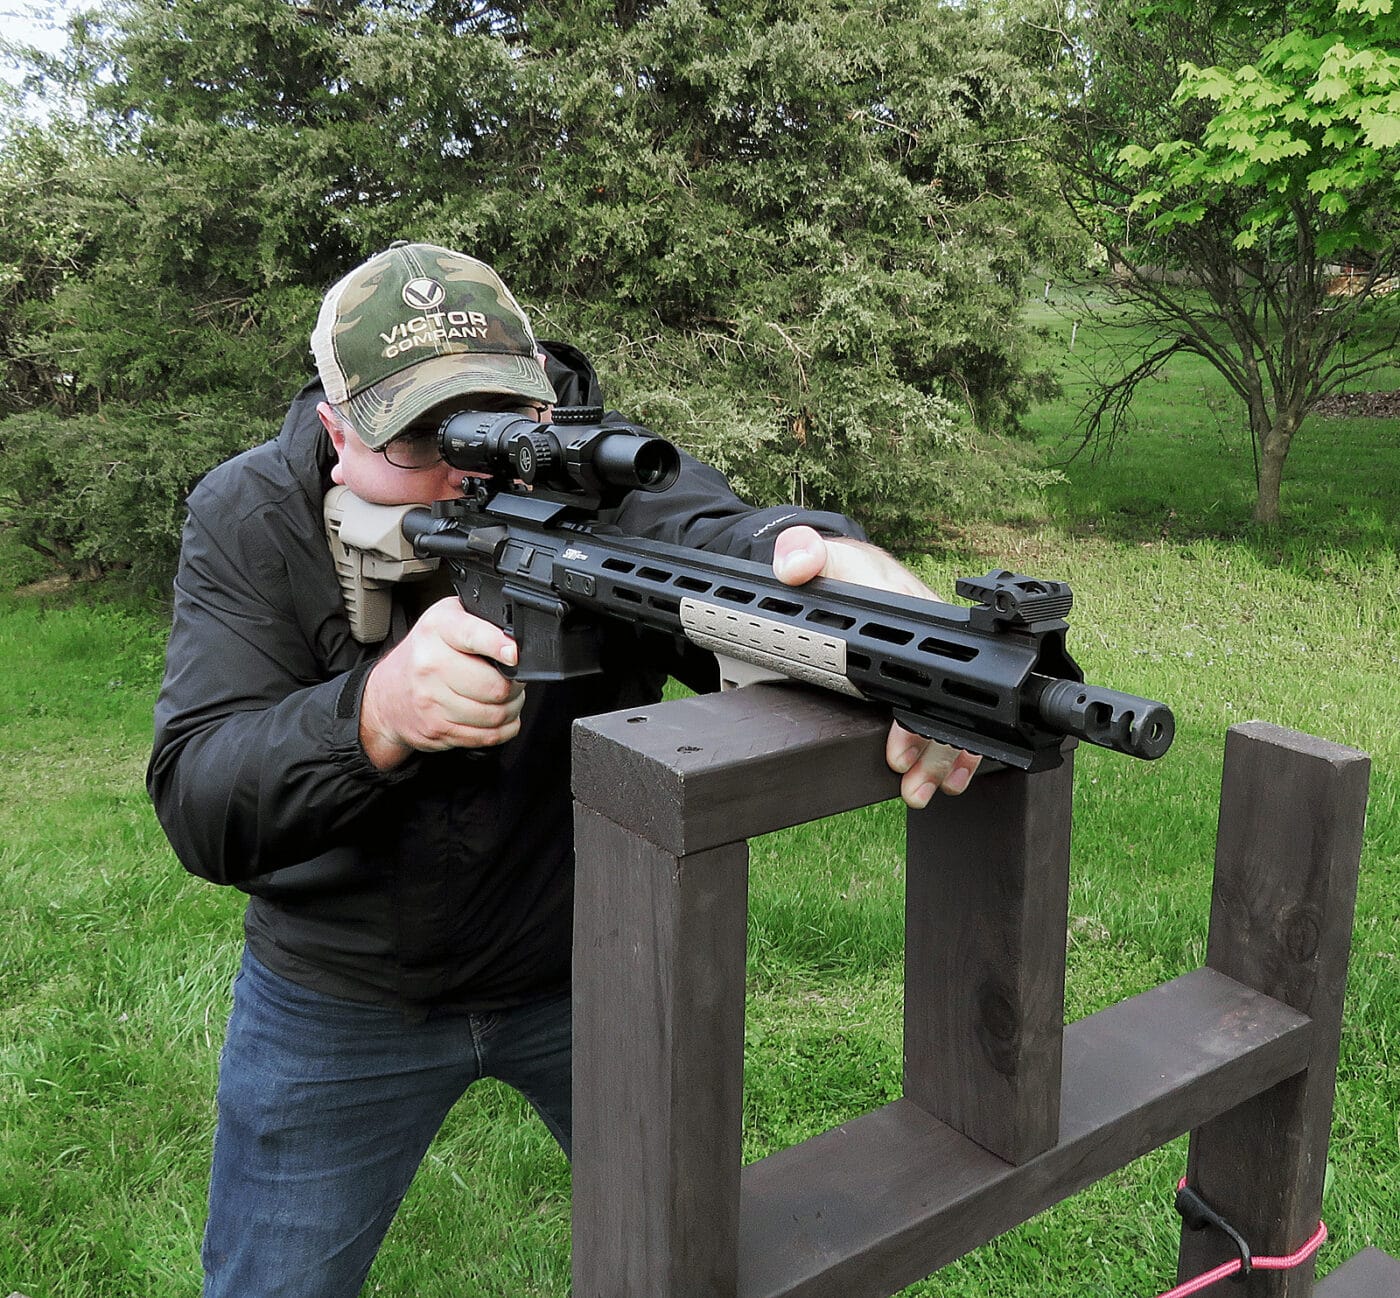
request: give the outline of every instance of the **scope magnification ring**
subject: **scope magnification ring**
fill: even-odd
[[[517,431],[511,438],[507,448],[514,476],[523,482],[531,484],[542,478],[547,479],[557,458],[551,436],[541,431],[539,425]]]

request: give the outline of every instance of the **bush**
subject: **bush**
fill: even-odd
[[[19,543],[47,559],[69,576],[88,577],[122,570],[140,586],[161,586],[174,572],[187,494],[205,472],[231,455],[267,437],[273,430],[269,421],[242,417],[221,408],[219,413],[194,411],[175,415],[137,410],[61,418],[41,413],[16,414],[0,422],[0,516]]]

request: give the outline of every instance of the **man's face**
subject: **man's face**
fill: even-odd
[[[349,487],[354,494],[368,503],[388,505],[426,505],[438,500],[452,499],[461,495],[463,483],[474,475],[452,467],[440,458],[425,468],[407,469],[396,466],[382,451],[371,450],[360,438],[346,418],[326,402],[321,402],[316,410],[331,439],[337,458],[331,477],[336,483]],[[543,411],[524,403],[516,407],[497,399],[485,398],[479,403],[484,409],[497,410],[506,409],[537,420],[547,420],[552,412],[548,409]],[[468,397],[462,408],[472,408]]]

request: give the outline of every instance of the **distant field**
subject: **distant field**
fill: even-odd
[[[1400,1255],[1400,807],[1400,524],[1400,421],[1338,418],[1305,427],[1288,470],[1285,528],[1264,534],[1248,527],[1250,454],[1211,375],[1179,364],[1140,409],[1136,436],[1111,457],[1066,462],[1064,483],[1035,517],[964,521],[945,552],[920,561],[930,583],[950,594],[954,577],[995,564],[1070,581],[1076,594],[1071,645],[1090,679],[1170,702],[1181,726],[1173,752],[1151,765],[1084,748],[1078,758],[1068,1001],[1075,1018],[1197,965],[1202,957],[1224,729],[1257,717],[1368,750],[1374,767],[1325,1216],[1333,1237],[1320,1258],[1324,1272],[1369,1243]],[[217,1056],[239,942],[240,898],[184,876],[156,827],[141,785],[163,630],[159,617],[29,594],[0,598],[0,759],[9,792],[0,806],[0,904],[9,920],[0,960],[0,1290],[39,1298],[182,1298],[197,1291],[197,1258]],[[760,840],[754,849],[744,1141],[755,1158],[895,1097],[900,1074],[902,814],[889,805]],[[513,1094],[485,1085],[461,1104],[433,1149],[391,1235],[366,1292],[417,1298],[559,1296],[568,1292],[568,1168]],[[1150,1298],[1172,1282],[1177,1224],[1170,1199],[1185,1156],[1181,1144],[1152,1156],[905,1292],[931,1298],[1055,1298],[1097,1293]],[[1048,354],[1063,362],[1067,395],[1031,420],[1047,450],[1070,447],[1077,367],[1098,341],[1046,310]]]

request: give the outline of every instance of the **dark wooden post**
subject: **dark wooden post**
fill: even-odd
[[[1355,750],[1255,721],[1231,728],[1227,741],[1206,965],[1311,1017],[1313,1040],[1307,1069],[1237,1106],[1192,1133],[1187,1180],[1262,1255],[1288,1255],[1304,1243],[1319,1223],[1370,762]],[[1202,1292],[1221,1298],[1306,1298],[1313,1290],[1313,1265],[1286,1271],[1255,1271],[1243,1285],[1225,1280]],[[1179,1264],[1180,1279],[1194,1278],[1236,1254],[1220,1231],[1183,1231]]]
[[[574,1129],[576,1234],[589,1243],[574,1255],[588,1265],[575,1277],[574,1294],[594,1298],[652,1295],[662,1298],[707,1298],[734,1292],[738,1219],[743,1055],[747,845],[742,843],[677,857],[585,809],[575,815],[578,858],[609,865],[581,880],[576,906],[583,925],[574,961],[586,971],[575,994],[576,1092]]]
[[[941,801],[935,814],[911,813],[907,818],[907,853],[904,1096],[1006,1161],[1019,1164],[1055,1145],[1059,1132],[1072,774],[1072,752],[1060,768],[1028,777],[1011,770],[980,776],[960,798]]]
[[[578,1298],[733,1298],[738,1261],[748,837],[896,795],[897,781],[881,762],[883,723],[868,708],[798,690],[759,688],[596,718],[580,726],[575,736],[576,880],[574,975],[574,1295]]]

